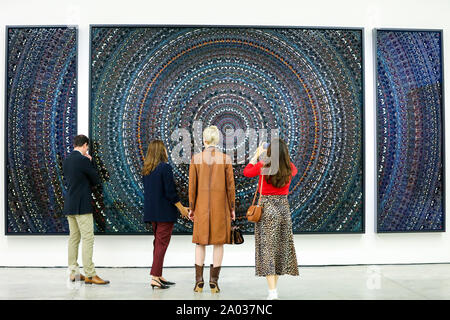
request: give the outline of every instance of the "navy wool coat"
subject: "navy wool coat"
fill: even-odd
[[[101,183],[100,179],[94,166],[88,158],[84,156],[78,151],[74,150],[66,158],[63,163],[63,173],[67,186],[67,190],[65,194],[64,208],[63,213],[67,215],[93,213],[92,200],[92,194],[91,187]]]
[[[161,162],[150,174],[143,176],[144,194],[144,222],[176,222],[179,212],[175,205],[180,200],[176,190],[172,168],[168,163]]]

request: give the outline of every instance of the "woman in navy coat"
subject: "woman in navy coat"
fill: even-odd
[[[167,162],[168,158],[167,150],[161,140],[153,140],[148,147],[147,153],[142,170],[144,190],[144,222],[151,224],[154,235],[154,240],[153,261],[152,268],[150,273],[152,277],[151,285],[153,289],[156,288],[165,289],[174,283],[166,280],[162,275],[163,262],[166,250],[169,244],[174,224],[177,219],[179,210],[184,217],[188,217],[188,209],[181,204],[176,189],[173,175],[172,168]]]

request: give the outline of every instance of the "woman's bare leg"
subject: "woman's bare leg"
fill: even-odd
[[[269,289],[269,290],[273,290],[277,288],[278,275],[269,275],[267,276],[266,277],[267,281]]]
[[[197,244],[195,250],[195,264],[197,264],[199,266],[203,266],[205,258],[205,245],[201,245]]]
[[[221,266],[223,258],[224,250],[223,245],[214,245],[213,252],[213,266],[215,267],[217,267]]]

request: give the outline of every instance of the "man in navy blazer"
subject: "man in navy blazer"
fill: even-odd
[[[96,170],[91,162],[92,158],[88,153],[89,145],[89,138],[83,135],[77,135],[74,139],[74,149],[66,158],[63,163],[63,171],[67,186],[64,205],[64,213],[67,217],[69,224],[69,229],[70,233],[68,251],[68,262],[71,281],[79,280],[83,281],[87,284],[108,284],[109,281],[101,279],[96,273],[94,264],[92,261],[94,238],[94,223],[93,218],[92,195],[91,187],[101,183]],[[83,266],[86,276],[80,274],[78,262],[78,251],[80,240],[83,240],[82,249],[82,256]]]

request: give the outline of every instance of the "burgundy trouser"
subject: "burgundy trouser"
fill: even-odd
[[[154,239],[153,244],[154,248],[153,253],[153,261],[152,268],[150,274],[153,276],[159,277],[162,276],[162,272],[164,257],[171,238],[174,222],[152,222],[152,228],[154,235]]]

